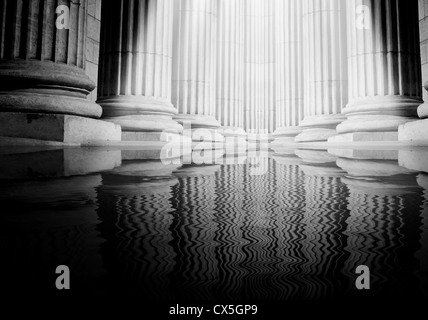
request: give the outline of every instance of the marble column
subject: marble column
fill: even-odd
[[[9,138],[47,140],[67,143],[80,142],[85,139],[120,139],[120,128],[111,124],[84,118],[100,118],[102,110],[100,106],[86,99],[87,95],[96,87],[85,73],[86,1],[62,1],[62,7],[55,0],[13,1],[1,0],[0,5],[0,79],[2,85],[0,91],[0,136]]]
[[[397,140],[397,131],[399,126],[407,122],[412,121],[417,117],[417,107],[422,103],[421,94],[420,54],[418,34],[418,6],[416,1],[372,0],[353,0],[348,2],[347,10],[348,20],[347,30],[348,36],[349,88],[349,102],[343,112],[348,119],[336,127],[341,135],[333,138],[329,141],[392,141]]]
[[[185,130],[192,129],[192,136],[193,140],[216,141],[223,141],[223,136],[216,132],[220,125],[215,116],[215,93],[216,59],[217,6],[218,0],[176,0],[174,4],[173,50],[172,91],[172,102],[178,110],[178,114],[173,118],[183,125]]]
[[[269,133],[274,131],[275,123],[274,109],[275,103],[274,95],[275,85],[275,61],[274,38],[274,0],[247,0],[245,11],[245,73],[244,71],[245,83],[244,93],[245,117],[244,128],[248,134],[248,140],[269,140]]]
[[[417,108],[418,116],[423,120],[408,122],[400,126],[398,132],[398,139],[401,141],[407,141],[411,143],[412,140],[419,144],[421,140],[426,142],[428,135],[428,70],[428,58],[426,53],[428,48],[428,31],[426,27],[426,24],[428,20],[428,6],[425,5],[426,0],[418,0],[419,8],[419,20],[420,42],[422,78],[422,81],[425,81],[424,85],[423,98],[426,101]]]
[[[237,0],[233,1],[225,0],[219,0],[218,9],[217,53],[216,84],[216,115],[222,126],[219,131],[226,137],[226,140],[242,138],[246,139],[246,133],[243,128],[244,124],[244,24],[244,10],[245,0]]]
[[[276,129],[273,135],[275,139],[274,144],[281,144],[293,141],[295,136],[299,134],[302,130],[299,126],[304,114],[303,105],[303,95],[304,91],[303,76],[303,38],[302,33],[303,25],[301,17],[302,17],[303,2],[300,0],[275,0],[275,47],[276,63],[275,86],[275,125]]]
[[[122,0],[116,1],[103,2],[102,11],[102,24],[101,33],[98,102],[103,108],[103,119],[122,125],[122,140],[152,141],[167,140],[170,134],[174,135],[182,131],[182,126],[171,118],[177,113],[171,102],[172,41],[172,18],[173,2],[169,0],[139,0],[133,1]]]
[[[305,118],[299,125],[305,130],[294,139],[298,142],[323,141],[336,134],[335,127],[345,119],[341,112],[342,108],[346,105],[348,92],[346,51],[346,2],[341,0],[305,0],[303,4],[304,69],[304,85],[305,89],[304,100],[304,108]]]

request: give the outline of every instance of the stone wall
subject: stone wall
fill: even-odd
[[[428,79],[428,0],[419,0],[419,15],[420,37],[421,52],[422,72],[422,82],[425,83]],[[428,92],[424,90],[423,97],[424,101],[428,101]]]
[[[101,4],[102,0],[88,0],[87,15],[87,27],[86,50],[86,54],[85,69],[87,74],[93,82],[94,81],[97,85],[98,71],[99,49],[100,40]],[[97,87],[88,97],[91,101],[96,101],[97,97]]]

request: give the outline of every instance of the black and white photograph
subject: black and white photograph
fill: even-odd
[[[428,0],[0,0],[0,290],[0,306],[6,318],[16,319],[40,316],[59,319],[74,312],[85,318],[92,318],[149,319],[276,319],[421,318],[428,302]]]

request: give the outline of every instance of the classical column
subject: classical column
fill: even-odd
[[[302,15],[303,2],[300,0],[275,0],[275,45],[276,63],[275,86],[275,125],[276,129],[273,135],[275,139],[274,143],[279,144],[291,141],[294,141],[294,137],[303,131],[299,126],[304,114],[303,105],[303,95],[304,91],[303,76],[303,39],[302,32],[303,24],[301,19]]]
[[[353,0],[348,2],[347,10],[348,18],[348,36],[349,88],[350,101],[343,112],[348,118],[336,128],[338,132],[345,135],[335,137],[330,141],[392,141],[397,140],[397,130],[400,125],[413,120],[417,117],[417,107],[422,103],[421,96],[420,53],[418,34],[418,6],[416,1],[372,0]]]
[[[269,138],[268,134],[274,130],[274,86],[275,63],[274,38],[274,4],[273,0],[247,0],[245,10],[245,71],[244,75],[245,79],[244,97],[245,119],[244,128],[248,134],[248,140],[266,140]]]
[[[220,0],[218,6],[217,56],[216,93],[216,115],[222,126],[219,131],[229,140],[231,138],[235,139],[239,137],[246,138],[246,133],[243,128],[244,124],[244,37],[244,10],[245,0],[237,0],[233,1],[225,0]]]
[[[400,125],[398,132],[398,139],[402,141],[419,140],[427,140],[428,134],[428,85],[428,58],[426,54],[428,47],[428,29],[425,27],[428,20],[428,7],[425,6],[425,0],[419,0],[419,22],[420,42],[422,78],[422,81],[425,81],[424,85],[423,98],[426,101],[418,107],[417,112],[419,117],[424,120],[408,122],[403,125]]]
[[[325,141],[331,136],[336,134],[335,127],[346,118],[340,112],[347,102],[347,85],[346,38],[346,2],[341,0],[305,0],[303,4],[304,24],[303,32],[304,46],[304,86],[305,90],[304,99],[304,108],[305,118],[299,125],[305,130],[294,139],[298,142],[317,141]]]
[[[96,87],[85,73],[86,1],[62,1],[60,7],[55,0],[13,1],[0,0],[0,81],[2,85],[0,91],[0,136],[12,138],[26,138],[57,141],[67,143],[80,142],[86,139],[120,139],[120,128],[111,124],[82,118],[100,118],[102,110],[100,106],[86,99],[87,95]]]
[[[173,2],[169,0],[139,0],[133,1],[122,0],[103,2],[99,77],[98,102],[103,108],[103,119],[122,125],[122,140],[133,140],[156,141],[168,139],[168,133],[180,133],[183,127],[171,118],[177,113],[171,102],[172,32],[172,16]]]
[[[178,110],[175,120],[183,124],[186,130],[190,124],[194,140],[215,141],[222,141],[223,137],[216,130],[221,126],[215,117],[215,87],[216,63],[215,56],[216,50],[217,0],[176,0],[174,4],[173,60],[172,83],[172,102]]]

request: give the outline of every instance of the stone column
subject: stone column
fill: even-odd
[[[400,126],[398,132],[398,139],[402,141],[419,140],[427,140],[428,134],[428,68],[428,58],[427,54],[428,46],[428,30],[426,27],[428,20],[428,6],[425,5],[426,0],[418,0],[419,8],[419,23],[420,41],[422,81],[425,81],[424,85],[425,91],[423,89],[423,100],[426,101],[417,108],[418,116],[423,120],[408,122]]]
[[[245,129],[248,133],[248,140],[265,140],[269,139],[268,134],[274,130],[274,109],[275,101],[274,97],[275,81],[274,77],[275,71],[274,29],[274,11],[273,0],[247,0],[245,11],[245,83],[244,96],[245,114]]]
[[[418,35],[418,9],[416,1],[369,0],[365,1],[357,0],[348,1],[347,11],[348,17],[348,54],[350,82],[349,88],[350,100],[343,112],[348,118],[337,127],[337,131],[344,135],[331,139],[331,141],[392,141],[397,140],[397,130],[400,125],[413,120],[417,117],[417,107],[422,103],[421,96],[420,53]]]
[[[235,139],[239,137],[246,138],[246,133],[243,128],[244,124],[244,37],[244,10],[245,0],[220,0],[218,11],[217,51],[216,98],[216,115],[222,126],[219,131],[228,139]]]
[[[216,63],[215,56],[216,50],[217,0],[178,0],[174,2],[173,52],[174,50],[172,80],[172,101],[179,113],[174,119],[185,126],[185,130],[190,123],[193,132],[193,139],[197,141],[201,138],[206,141],[222,141],[223,137],[215,131],[221,126],[215,117],[215,85]]]
[[[275,139],[274,143],[279,144],[294,141],[294,137],[303,131],[299,126],[304,114],[303,105],[303,95],[304,91],[303,76],[303,38],[302,34],[303,24],[301,19],[302,15],[303,2],[300,0],[275,0],[275,45],[276,63],[275,86],[275,125],[276,129],[273,135]]]
[[[305,130],[294,139],[298,142],[319,141],[325,141],[331,136],[336,134],[335,127],[346,118],[340,112],[347,102],[347,85],[346,36],[346,2],[341,0],[305,0],[303,4],[304,24],[303,36],[304,40],[304,63],[305,89],[304,104],[305,118],[299,125]]]
[[[120,128],[111,124],[80,117],[100,118],[102,110],[100,106],[86,99],[87,95],[96,87],[85,73],[86,1],[61,1],[61,7],[55,0],[13,1],[1,0],[0,5],[0,81],[2,85],[0,91],[0,136],[11,138],[27,138],[54,141],[65,143],[77,143],[87,139],[120,139]]]
[[[168,139],[168,133],[176,134],[182,132],[182,127],[171,118],[177,113],[171,102],[172,40],[172,17],[173,3],[169,0],[141,0],[133,1],[121,0],[104,2],[102,9],[102,21],[101,50],[99,74],[98,102],[103,108],[103,117],[108,120],[121,125],[123,132],[122,136],[123,140],[157,141]]]

